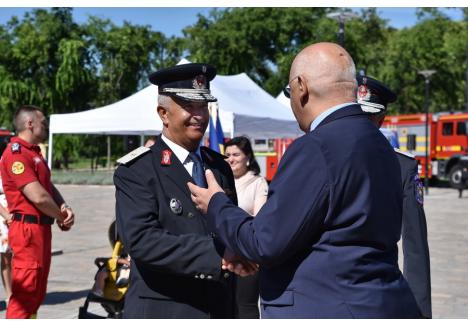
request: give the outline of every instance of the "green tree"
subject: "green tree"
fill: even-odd
[[[82,107],[87,101],[87,91],[91,85],[88,71],[86,67],[88,62],[83,45],[79,40],[80,36],[80,27],[72,21],[72,10],[68,8],[54,8],[49,11],[40,8],[26,13],[21,21],[14,16],[0,31],[1,39],[0,48],[5,49],[0,56],[0,101],[3,110],[2,119],[2,124],[10,124],[12,114],[16,108],[22,104],[34,104],[43,108],[47,114],[59,112],[70,112]]]
[[[440,111],[459,110],[463,101],[465,61],[464,51],[466,46],[467,32],[462,22],[455,22],[443,17],[438,17],[434,19],[424,19],[411,28],[402,29],[393,34],[389,41],[383,73],[385,78],[391,87],[399,96],[397,102],[391,106],[393,113],[407,113],[422,112],[424,100],[424,78],[418,75],[418,70],[433,69],[438,72],[431,77],[431,102],[430,111],[436,112]]]
[[[149,26],[138,26],[125,22],[120,28],[107,19],[104,20],[91,16],[84,27],[86,32],[87,46],[96,68],[97,84],[97,92],[94,104],[98,106],[108,104],[119,100],[132,94],[147,83],[147,76],[153,67],[164,64],[166,39],[161,33],[152,31]]]
[[[213,64],[218,68],[218,73],[226,75],[245,72],[255,81],[272,94],[277,94],[288,80],[289,66],[295,54],[307,43],[319,40],[321,37],[315,28],[320,20],[329,10],[325,8],[234,8],[222,10],[213,10],[208,17],[200,15],[198,20],[195,24],[184,29],[185,43],[190,56],[190,60],[196,62],[208,62]],[[328,36],[333,37],[333,33]]]

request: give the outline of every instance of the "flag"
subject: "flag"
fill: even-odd
[[[216,133],[218,141],[219,148],[219,152],[222,154],[224,154],[224,133],[221,125],[219,113],[219,111],[217,108],[216,113],[217,111],[216,124]]]
[[[220,152],[220,147],[219,145],[217,133],[215,128],[211,114],[210,113],[209,124],[209,143],[210,149],[211,149],[217,152]]]
[[[213,105],[210,109],[210,117],[209,121],[210,127],[209,138],[210,148],[213,150],[222,154],[224,154],[224,133],[221,125],[218,108],[216,106],[216,122],[213,116],[215,107]]]

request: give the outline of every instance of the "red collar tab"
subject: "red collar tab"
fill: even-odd
[[[162,151],[161,162],[162,165],[166,165],[167,166],[171,165],[171,161],[172,151],[168,149]]]

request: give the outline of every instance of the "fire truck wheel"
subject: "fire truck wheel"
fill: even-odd
[[[463,170],[462,166],[458,164],[456,164],[456,165],[452,167],[449,173],[449,181],[450,185],[452,188],[461,189],[463,188],[463,180],[462,176]]]

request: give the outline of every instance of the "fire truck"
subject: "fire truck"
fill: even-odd
[[[454,113],[446,112],[430,113],[428,121],[428,178],[434,178],[444,180],[448,179],[451,186],[459,189],[464,187],[468,176],[468,112],[458,112]],[[425,130],[426,124],[426,114],[406,114],[408,115],[387,116],[384,121],[383,127],[396,130],[399,138],[400,149],[408,152],[414,155],[419,164],[419,173],[421,178],[425,178],[426,142]]]
[[[260,174],[266,178],[270,182],[275,174],[277,170],[280,161],[283,155],[287,148],[294,140],[294,138],[278,138],[272,139],[267,138],[263,139],[252,139],[252,145],[255,156],[259,164],[261,170]]]
[[[2,155],[4,150],[9,142],[11,137],[13,134],[12,132],[4,128],[0,128],[0,156]]]

